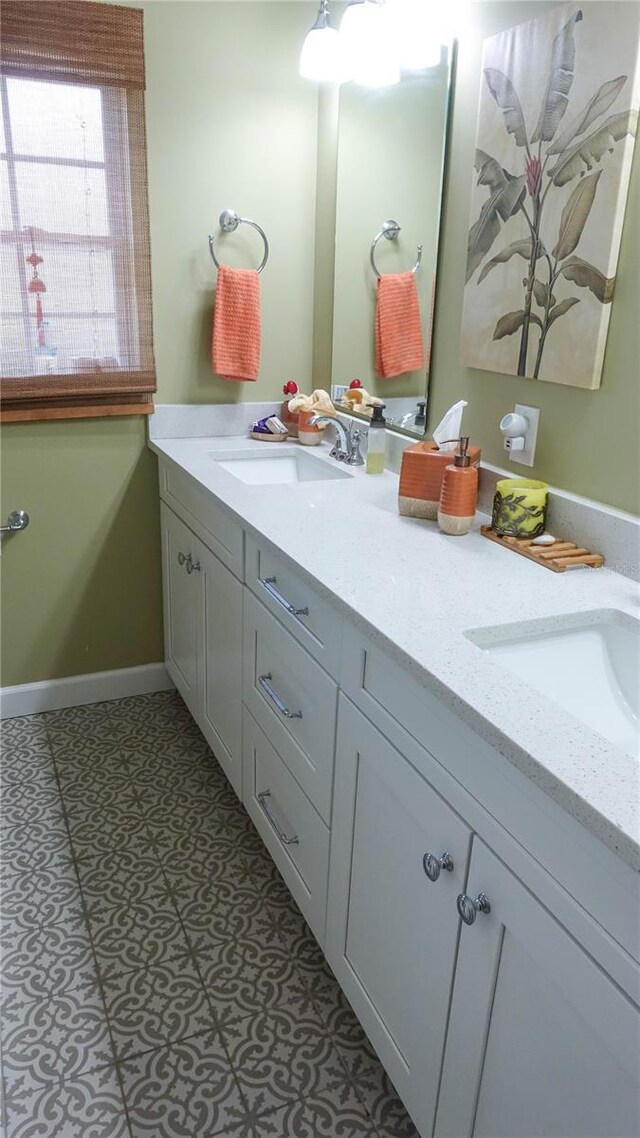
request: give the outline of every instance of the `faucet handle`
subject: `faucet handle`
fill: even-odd
[[[363,431],[355,426],[351,428],[349,436],[350,442],[350,451],[348,459],[348,464],[357,466],[364,465],[365,461],[360,449],[360,443],[363,436]]]

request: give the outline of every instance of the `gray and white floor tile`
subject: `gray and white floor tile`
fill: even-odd
[[[179,697],[171,691],[5,721],[2,733],[3,816],[0,831],[2,906],[2,1069],[5,1098],[3,1124],[9,1138],[418,1138],[413,1126],[256,831]]]

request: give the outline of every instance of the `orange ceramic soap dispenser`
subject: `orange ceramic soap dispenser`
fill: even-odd
[[[478,485],[478,467],[471,465],[471,458],[468,452],[469,437],[460,437],[460,450],[454,454],[454,463],[446,466],[442,483],[437,519],[440,529],[445,533],[451,535],[462,535],[469,532],[476,512]]]

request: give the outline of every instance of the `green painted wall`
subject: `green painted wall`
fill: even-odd
[[[215,3],[150,0],[145,6],[148,81],[147,104],[155,327],[160,402],[207,402],[277,397],[283,378],[326,383],[332,289],[325,253],[333,204],[332,171],[323,169],[316,196],[317,95],[297,77],[297,57],[313,3]],[[9,685],[158,661],[163,656],[156,463],[145,445],[145,423],[140,419],[10,425],[2,428],[2,519],[16,506],[30,510],[32,527],[4,543],[2,557],[2,685]],[[458,344],[482,37],[540,12],[539,3],[471,3],[461,36],[444,232],[444,255],[431,391],[431,423],[458,397],[470,399],[467,422],[488,460],[503,464],[497,422],[516,400],[542,407],[536,474],[568,489],[636,512],[639,476],[637,435],[640,422],[638,279],[640,161],[636,158],[601,391],[589,392],[464,369],[458,364]],[[263,377],[256,385],[227,384],[211,376],[208,358],[214,276],[205,241],[225,205],[255,217],[268,229],[274,250],[263,288],[264,338]],[[320,138],[321,155],[331,154],[326,120]],[[314,292],[314,240],[322,245]],[[335,124],[335,102],[328,100],[331,121]]]
[[[144,4],[147,75],[147,131],[150,189],[154,313],[160,401],[171,403],[235,402],[279,398],[284,380],[293,377],[310,390],[312,366],[318,88],[298,75],[299,50],[314,13],[311,4],[295,2],[148,2]],[[207,246],[208,233],[217,234],[219,213],[227,206],[256,221],[266,230],[271,249],[269,261],[261,277],[262,347],[260,378],[255,384],[220,380],[212,374],[210,352],[215,273]],[[262,240],[251,228],[244,226],[216,243],[219,259],[243,267],[259,263],[263,252]]]
[[[2,541],[2,685],[7,685],[154,662],[163,659],[162,641],[159,517],[156,459],[145,446],[145,423],[139,418],[10,425],[2,431],[2,517],[15,507],[25,507],[32,517],[28,529]]]
[[[460,32],[452,137],[443,234],[443,268],[439,283],[437,318],[428,425],[434,427],[447,407],[459,398],[468,399],[464,426],[481,446],[485,460],[509,468],[515,477],[530,471],[509,461],[501,445],[498,422],[518,402],[542,408],[536,458],[531,475],[573,492],[634,513],[640,513],[640,366],[640,256],[640,144],[636,144],[630,191],[624,227],[615,298],[613,302],[601,389],[591,391],[466,368],[459,363],[459,338],[465,271],[470,191],[483,38],[535,16],[554,4],[515,2],[477,3],[467,7],[465,25]]]
[[[285,378],[299,378],[308,389],[312,371],[317,91],[297,75],[298,50],[309,23],[310,5],[295,3],[208,3],[186,0],[144,2],[147,79],[146,98],[155,339],[159,402],[212,402],[276,398]],[[3,544],[0,683],[10,685],[159,661],[163,658],[158,494],[155,457],[146,448],[146,424],[141,418],[5,425],[1,431],[1,515],[22,506],[32,514],[30,529]],[[216,230],[219,213],[228,205],[259,221],[268,232],[273,251],[263,282],[263,367],[258,384],[227,383],[212,376],[209,359],[214,273],[207,247],[207,234]],[[231,237],[224,246],[229,263],[246,264],[245,239],[253,236],[244,226],[241,243]]]

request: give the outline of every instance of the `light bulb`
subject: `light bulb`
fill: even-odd
[[[299,70],[301,77],[322,82],[339,81],[341,77],[341,68],[340,64],[341,52],[338,30],[330,23],[327,0],[322,0],[315,23],[306,36],[301,53]]]
[[[385,7],[372,0],[358,0],[347,7],[340,25],[340,39],[343,58],[343,75],[348,75],[358,84],[371,87],[387,86],[398,82],[400,78],[399,68],[392,47],[388,17]]]

